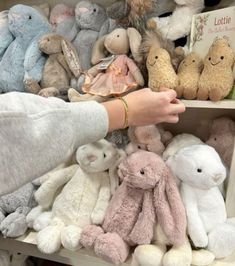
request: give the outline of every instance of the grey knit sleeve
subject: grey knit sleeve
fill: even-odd
[[[12,92],[0,96],[0,191],[0,195],[6,194],[15,190],[24,184],[46,173],[68,159],[76,149],[78,147],[87,143],[96,141],[102,138],[107,134],[108,128],[108,115],[105,108],[102,105],[95,102],[73,103],[68,103],[56,98],[45,98],[31,94]]]

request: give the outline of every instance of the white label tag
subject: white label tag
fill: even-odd
[[[115,55],[112,55],[112,56],[105,58],[101,59],[101,62],[99,64],[98,69],[102,70],[106,70],[115,59]]]

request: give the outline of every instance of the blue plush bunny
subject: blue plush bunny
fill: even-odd
[[[33,81],[37,82],[40,81],[44,64],[46,59],[39,49],[38,46],[38,41],[42,35],[51,31],[50,24],[44,16],[34,8],[24,5],[14,5],[9,11],[8,17],[9,29],[15,39],[7,48],[0,62],[0,93],[12,91],[24,91],[25,83]]]
[[[8,23],[8,11],[4,11],[0,12],[0,61],[2,57],[7,48],[13,40],[14,38],[10,31],[9,32]]]

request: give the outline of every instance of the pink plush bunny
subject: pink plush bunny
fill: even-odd
[[[83,231],[81,237],[81,244],[88,249],[94,248],[96,254],[104,259],[117,265],[125,261],[129,253],[130,246],[134,246],[142,244],[149,244],[153,237],[153,230],[156,222],[158,222],[166,236],[172,244],[179,245],[184,242],[186,233],[186,217],[184,208],[176,185],[173,177],[169,169],[161,158],[154,153],[140,150],[127,157],[119,166],[119,175],[123,182],[115,193],[108,207],[102,228],[94,225],[87,226]]]

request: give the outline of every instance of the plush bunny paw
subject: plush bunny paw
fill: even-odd
[[[38,81],[36,81],[32,79],[28,78],[24,80],[24,84],[26,91],[31,93],[36,94],[41,90],[41,88],[37,82]]]
[[[193,250],[192,253],[192,263],[190,264],[197,266],[204,266],[211,265],[215,258],[214,254],[207,250],[202,249],[200,250]]]
[[[42,213],[34,222],[33,225],[33,229],[36,231],[40,231],[47,227],[51,221],[52,215],[52,213],[50,212],[46,212]]]
[[[61,246],[61,228],[57,226],[48,226],[37,234],[37,245],[39,250],[43,253],[47,254],[51,254],[59,250]]]
[[[115,264],[116,265],[118,265],[124,262],[128,256],[129,252],[129,248],[128,246],[118,234],[114,233],[107,233],[103,235],[100,235],[96,240],[94,249],[96,254],[105,260]]]
[[[98,226],[94,225],[89,225],[85,227],[82,232],[80,242],[86,249],[93,249],[94,244],[98,236],[104,234],[104,232],[102,228]]]
[[[105,211],[101,210],[94,210],[92,214],[91,215],[92,224],[99,225],[101,225],[103,222],[105,214]]]
[[[63,229],[61,233],[61,241],[63,246],[67,249],[74,251],[75,251],[82,247],[81,246],[80,242],[81,232],[82,229],[76,226],[71,225],[64,228]]]
[[[6,219],[1,223],[0,227],[1,233],[2,231],[3,236],[8,237],[17,237],[23,235],[27,230],[27,224],[25,215],[17,213],[13,213],[6,217]]]
[[[33,228],[34,223],[37,218],[41,215],[43,210],[41,206],[36,206],[38,207],[33,208],[28,214],[26,217],[26,221],[28,225],[29,228]]]
[[[192,253],[187,253],[182,251],[178,251],[174,249],[169,251],[165,254],[163,261],[163,265],[166,266],[189,266],[191,265],[192,257]]]
[[[60,92],[57,88],[53,87],[49,87],[51,88],[46,88],[39,91],[38,95],[40,95],[40,96],[48,98],[49,97],[58,97],[60,94]]]

